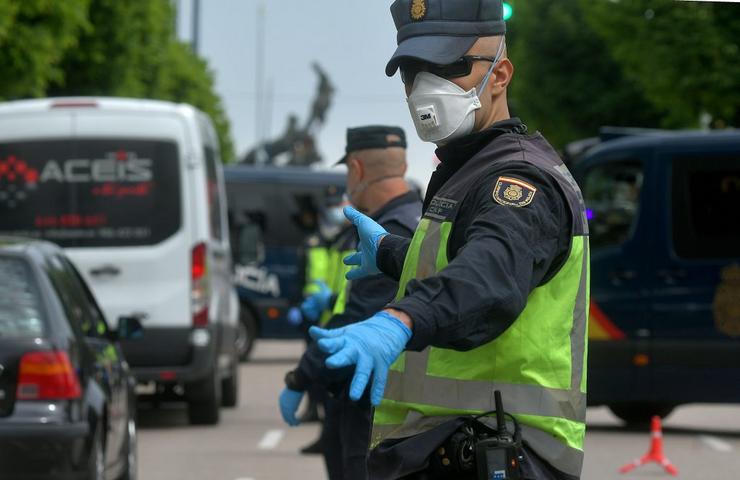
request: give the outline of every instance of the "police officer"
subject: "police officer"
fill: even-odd
[[[359,398],[372,378],[370,393],[375,410],[369,462],[370,478],[477,478],[473,470],[453,471],[455,462],[437,460],[450,453],[439,447],[455,436],[467,415],[494,411],[494,391],[501,391],[506,411],[519,421],[523,443],[520,478],[577,479],[581,474],[585,428],[586,329],[588,298],[588,230],[581,192],[555,151],[539,133],[529,135],[519,119],[510,117],[505,93],[514,73],[506,54],[501,0],[396,0],[390,8],[398,31],[398,48],[386,68],[388,76],[400,69],[416,131],[423,140],[436,143],[441,163],[430,180],[423,207],[424,215],[411,242],[386,231],[373,220],[350,208],[344,211],[360,232],[360,249],[345,261],[357,267],[347,275],[353,279],[380,272],[401,281],[397,299],[364,321],[337,330],[310,329],[320,348],[333,355],[325,362],[331,368],[355,367],[349,397]]]
[[[341,241],[339,234],[347,219],[335,215],[341,212],[343,201],[341,193],[337,187],[332,185],[326,189],[320,211],[306,208],[299,215],[299,224],[313,233],[307,237],[304,246],[304,274],[305,280],[303,294],[304,300],[300,306],[292,308],[288,311],[287,318],[290,324],[301,328],[306,336],[307,345],[311,343],[307,330],[313,324],[324,326],[328,320],[328,311],[336,297],[335,292],[332,288],[341,273],[334,266],[333,260],[340,255],[334,246]],[[326,391],[319,384],[308,392],[309,404],[300,418],[303,423],[320,421],[318,405],[324,406]],[[321,437],[300,449],[303,454],[321,454]]]
[[[373,126],[349,129],[347,135],[346,156],[339,161],[347,165],[347,191],[350,202],[364,212],[385,230],[401,238],[411,238],[421,215],[421,202],[416,193],[410,190],[403,177],[406,172],[406,139],[402,129],[394,127]],[[281,393],[279,403],[284,420],[291,425],[297,425],[295,414],[304,392],[316,384],[325,385],[335,395],[328,399],[323,439],[323,450],[330,479],[360,480],[367,478],[366,459],[372,419],[370,402],[367,396],[357,396],[353,402],[348,398],[347,383],[352,371],[334,371],[324,368],[326,355],[314,345],[307,350],[296,369],[286,375],[286,389]],[[340,290],[328,328],[339,328],[364,319],[392,300],[398,288],[397,281],[383,275],[373,275],[347,283]],[[355,234],[352,251],[356,248],[357,240]]]

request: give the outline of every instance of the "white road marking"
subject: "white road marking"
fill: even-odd
[[[734,450],[733,446],[727,442],[716,437],[707,435],[703,435],[699,437],[700,441],[706,445],[714,450],[721,452],[730,452]]]
[[[282,440],[285,435],[285,430],[268,430],[265,434],[260,441],[258,445],[258,449],[263,450],[271,450],[277,447]]]
[[[243,478],[238,478],[235,480],[254,480],[253,478],[249,477],[250,478],[245,477]]]

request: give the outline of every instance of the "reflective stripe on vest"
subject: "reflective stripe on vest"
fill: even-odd
[[[502,391],[505,408],[523,425],[523,439],[536,453],[563,472],[578,476],[582,467],[586,404],[585,391],[585,368],[589,262],[587,236],[574,235],[568,259],[553,278],[530,293],[524,310],[509,329],[493,341],[467,352],[431,347],[422,352],[405,352],[392,367],[382,404],[376,409],[371,448],[387,438],[401,438],[425,431],[455,416],[494,410],[493,391]],[[447,267],[447,249],[452,223],[425,217],[420,223],[407,253],[397,298],[403,297],[407,283],[412,279],[424,279]]]

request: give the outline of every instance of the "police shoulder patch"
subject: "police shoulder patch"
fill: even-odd
[[[530,204],[533,200],[538,189],[530,184],[521,180],[512,177],[500,176],[494,187],[492,195],[494,201],[505,206],[524,207]]]

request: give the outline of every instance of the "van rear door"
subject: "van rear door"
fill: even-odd
[[[677,401],[722,401],[737,400],[740,393],[740,271],[740,180],[740,141],[724,144],[718,138],[708,139],[699,144],[677,146],[660,153],[659,158],[664,195],[661,200],[662,213],[655,218],[660,224],[652,258],[651,318],[653,337],[652,371],[655,391],[669,399]],[[716,368],[721,368],[723,373],[718,377]]]
[[[133,353],[127,352],[131,365],[186,364],[190,354],[187,340],[191,323],[190,310],[190,266],[191,246],[188,220],[184,208],[188,203],[185,174],[183,121],[172,115],[123,113],[92,108],[70,114],[74,134],[63,133],[19,141],[0,142],[0,157],[6,164],[23,162],[24,179],[12,198],[6,198],[0,222],[0,232],[50,240],[64,247],[92,288],[108,319],[115,324],[117,317],[139,313],[146,315],[147,339],[156,342],[160,334],[171,340],[174,327],[181,327],[184,341],[167,343],[183,346],[177,350],[151,349],[140,359]],[[46,117],[39,116],[38,122],[43,125]]]

